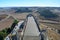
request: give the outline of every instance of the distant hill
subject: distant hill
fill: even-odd
[[[15,13],[20,12],[31,12],[35,10],[40,11],[47,9],[52,10],[56,9],[60,10],[60,7],[0,7],[0,11],[12,11],[10,10],[17,12]]]
[[[42,16],[48,19],[51,18],[57,18],[59,16],[55,14],[49,10],[45,9],[47,10],[44,10],[39,12],[40,16]]]
[[[32,10],[30,10],[27,8],[20,8],[18,9],[17,9],[15,13],[19,13],[28,12],[32,12]]]

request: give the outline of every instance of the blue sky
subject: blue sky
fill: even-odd
[[[22,7],[27,6],[27,7],[32,6],[45,7],[60,7],[60,0],[0,0],[0,7],[16,7],[14,6],[18,7]]]

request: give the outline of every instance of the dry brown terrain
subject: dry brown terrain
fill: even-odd
[[[18,20],[20,20],[18,21],[22,20],[26,19],[26,16],[30,13],[12,13],[14,14],[9,14]]]
[[[56,33],[55,31],[51,30],[47,29],[49,30],[47,30],[48,32],[47,36],[48,34],[48,39],[51,40],[60,40],[60,34]]]
[[[59,24],[55,23],[57,24],[49,23],[42,23],[45,25],[53,29],[53,28],[59,30],[60,30],[60,24],[58,23]]]
[[[19,14],[14,13],[12,14],[7,14],[11,16],[11,17],[5,19],[5,21],[3,18],[3,21],[0,21],[0,30],[5,29],[3,28],[7,28],[11,26],[15,18],[20,21],[26,19],[26,15],[27,17],[28,13],[21,13],[23,14],[19,13],[21,14],[17,13]]]
[[[4,14],[0,14],[0,20],[4,19],[9,15]]]
[[[11,26],[14,20],[14,18],[13,17],[9,17],[9,18],[5,20],[0,22],[0,30],[7,28]]]
[[[51,28],[45,24],[41,23],[40,22],[40,26],[41,30],[46,29],[48,38],[50,40],[60,40],[60,34],[56,33],[53,29],[52,31],[52,28]]]

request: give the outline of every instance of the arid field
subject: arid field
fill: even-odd
[[[7,28],[11,26],[14,20],[14,18],[12,17],[10,17],[4,20],[3,18],[3,21],[0,21],[0,30]]]

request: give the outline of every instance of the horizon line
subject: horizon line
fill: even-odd
[[[60,6],[56,5],[18,5],[20,6],[16,5],[9,5],[11,6],[7,5],[5,6],[0,6],[1,7],[60,7]]]

